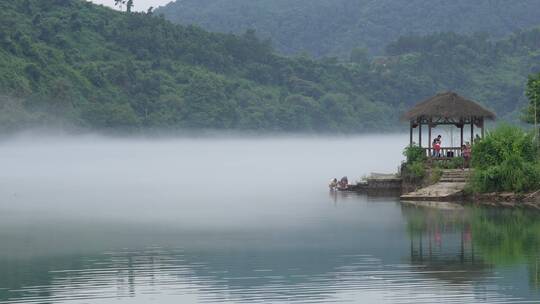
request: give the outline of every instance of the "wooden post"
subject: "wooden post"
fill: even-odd
[[[461,125],[460,130],[460,149],[463,146],[464,142],[464,125]]]
[[[432,145],[432,130],[431,119],[430,119],[428,127],[428,153],[430,157],[432,154],[432,149],[431,151]]]
[[[419,146],[422,147],[422,123],[420,120],[419,125]]]
[[[413,144],[413,124],[411,121],[410,126],[410,145],[412,148]]]
[[[470,137],[471,135],[470,139],[471,137],[470,145],[473,145],[474,143],[474,118],[471,118],[471,132]]]

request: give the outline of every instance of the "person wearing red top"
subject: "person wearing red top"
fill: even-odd
[[[468,143],[465,144],[467,145],[463,145],[462,148],[462,155],[464,160],[463,165],[463,169],[471,167],[470,166],[470,162],[472,154],[472,150],[470,144]]]
[[[442,139],[441,141],[442,136],[441,135],[437,135],[439,136],[433,140],[433,157],[441,157],[441,147]]]
[[[434,147],[434,151],[437,157],[441,157],[441,146],[440,142],[436,142],[438,143],[435,143]]]

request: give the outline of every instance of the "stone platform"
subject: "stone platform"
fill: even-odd
[[[458,169],[456,170],[443,170],[443,173],[438,183],[427,187],[422,188],[416,191],[402,195],[400,199],[410,201],[452,201],[459,200],[463,198],[465,188],[470,174],[469,170],[464,170]]]

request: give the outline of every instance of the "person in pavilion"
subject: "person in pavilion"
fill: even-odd
[[[437,135],[439,136],[433,140],[433,157],[441,157],[441,151],[442,137],[441,135]]]

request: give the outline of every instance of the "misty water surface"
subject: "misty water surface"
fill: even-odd
[[[445,210],[406,207],[393,197],[369,198],[361,195],[328,193],[327,184],[330,178],[347,175],[353,182],[372,172],[395,172],[402,159],[401,148],[408,142],[407,134],[358,137],[221,137],[162,139],[141,138],[63,137],[25,136],[2,141],[0,150],[0,303],[171,303],[224,302],[239,303],[337,302],[360,303],[456,303],[533,302],[539,300],[538,244],[540,229],[536,215],[464,208]],[[522,229],[515,219],[527,225]]]

